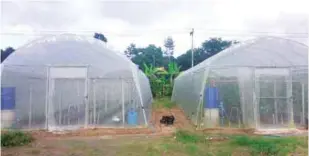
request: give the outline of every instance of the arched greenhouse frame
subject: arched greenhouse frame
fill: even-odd
[[[27,44],[18,49],[5,60],[1,65],[2,117],[2,127],[22,129],[32,129],[67,130],[91,127],[143,127],[147,126],[150,118],[151,110],[152,96],[148,79],[138,67],[123,55],[107,48],[104,42],[92,38],[88,38],[70,34],[48,36],[38,39]],[[135,120],[130,120],[128,114],[134,112]]]
[[[266,129],[279,128],[294,128],[304,126],[308,115],[308,46],[294,41],[277,37],[261,37],[236,44],[209,58],[181,74],[176,78],[172,97],[172,101],[176,102],[198,128],[213,128],[217,127],[244,128]],[[211,88],[217,88],[212,99],[210,98]],[[217,104],[210,106],[211,101]]]

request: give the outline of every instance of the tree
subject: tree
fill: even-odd
[[[106,43],[107,43],[107,38],[101,33],[94,33],[94,38],[102,41]]]
[[[181,71],[186,70],[190,68],[191,68],[191,54],[192,56],[191,48],[189,51],[188,49],[186,53],[181,55],[176,58],[176,62],[181,66]],[[195,65],[203,61],[208,58],[206,53],[204,52],[202,48],[195,48],[194,50],[193,48],[194,60],[194,65]]]
[[[170,60],[174,53],[174,46],[175,48],[174,42],[172,38],[172,37],[169,36],[164,42],[165,52],[164,51],[165,57],[166,55],[169,59],[169,62],[172,61]]]
[[[227,48],[231,46],[233,42],[233,41],[222,40],[221,38],[209,38],[211,39],[207,40],[202,43],[202,47],[201,47],[203,51],[205,51],[208,57],[210,57]]]
[[[1,63],[10,55],[15,51],[15,49],[11,47],[9,47],[4,50],[1,49]]]
[[[128,58],[129,58],[136,64],[140,67],[140,69],[144,70],[145,68],[143,64],[145,63],[147,66],[151,65],[154,67],[161,67],[165,64],[162,63],[164,62],[163,53],[161,47],[156,47],[155,45],[151,45],[151,44],[144,48],[138,48],[134,45],[136,44],[130,44],[130,46],[126,49],[125,53]]]
[[[200,47],[194,49],[194,65],[198,64],[208,58],[220,52],[229,47],[233,44],[236,44],[240,42],[227,40],[223,40],[220,38],[211,38],[208,40],[204,41]],[[189,50],[184,54],[183,54],[178,57],[177,58],[177,65],[178,63],[181,67],[181,71],[186,70],[190,68],[191,66],[191,50]]]
[[[137,49],[135,44],[131,43],[127,48],[124,53],[125,53],[126,56],[131,59],[136,56],[138,55],[138,49]]]

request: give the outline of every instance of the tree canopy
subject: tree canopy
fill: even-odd
[[[144,63],[149,66],[150,64],[154,67],[165,67],[167,70],[169,62],[175,62],[181,67],[181,71],[189,69],[191,66],[191,49],[188,50],[183,54],[174,59],[173,53],[174,55],[174,49],[175,45],[172,37],[168,37],[164,42],[165,51],[162,50],[162,48],[151,44],[146,47],[142,48],[138,48],[133,43],[129,45],[125,52],[126,56],[129,58],[143,70],[144,70]],[[220,38],[211,38],[206,40],[198,47],[194,49],[194,65],[195,65],[214,55],[227,48],[234,44],[238,43],[237,41],[227,40],[223,40]]]
[[[202,43],[200,47],[196,48],[193,50],[194,54],[194,65],[198,64],[208,58],[231,46],[233,44],[239,43],[237,42],[239,41],[223,40],[220,38],[211,38],[207,40],[206,40]],[[190,68],[191,66],[191,50],[187,50],[187,52],[177,57],[177,63],[182,66],[182,69],[180,70],[186,70]]]
[[[8,47],[4,50],[1,49],[1,63],[10,55],[15,51],[15,49],[11,47]]]
[[[101,33],[94,33],[94,38],[102,41],[106,43],[107,43],[107,39],[105,35]]]
[[[164,41],[165,52],[164,50],[165,57],[166,55],[169,59],[170,62],[170,58],[173,56],[174,52],[174,46],[175,48],[174,41],[172,38],[172,37],[168,36],[170,37],[166,37],[168,38]]]
[[[169,63],[164,60],[167,59],[163,56],[163,52],[161,48],[151,44],[144,48],[137,48],[135,44],[130,44],[130,46],[126,49],[125,53],[128,58],[129,58],[142,69],[144,70],[144,63],[149,66],[150,65],[152,65],[154,67],[159,67],[164,66],[164,63]]]

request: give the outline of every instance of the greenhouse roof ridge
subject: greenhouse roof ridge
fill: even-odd
[[[244,52],[246,52],[246,50],[242,50],[248,48],[246,49],[257,50],[268,51],[267,47],[264,49],[260,48],[256,49],[257,48],[250,48],[256,44],[262,44],[260,45],[266,44],[262,41],[270,40],[275,43],[279,41],[279,42],[282,41],[293,44],[294,45],[298,45],[302,47],[307,49],[308,47],[307,45],[291,40],[284,38],[277,37],[271,36],[261,36],[256,38],[248,40],[245,41],[237,44],[234,44],[228,48],[222,51],[207,59],[193,67],[185,71],[176,78],[177,79],[188,74],[188,73],[192,73],[203,68],[208,67],[262,67],[266,68],[266,67],[270,68],[289,67],[293,66],[295,67],[308,66],[306,65],[295,65],[287,60],[291,58],[285,58],[280,54],[273,50],[269,51],[273,53],[269,53],[266,55],[277,55],[275,56],[280,57],[283,59],[287,59],[284,61],[289,62],[290,65],[280,65],[280,66],[275,64],[269,65],[255,65],[257,66],[249,65],[236,65],[232,64],[220,65],[210,65],[215,61],[217,61],[230,55],[235,55],[235,53]],[[289,52],[296,53],[299,55],[303,55],[297,51],[297,52],[293,49],[294,50],[289,50]],[[306,50],[305,55],[308,55],[308,50]],[[305,64],[309,64],[307,60]],[[300,56],[298,57],[302,57],[304,56]]]
[[[23,51],[23,49],[31,48],[32,47],[39,44],[43,43],[48,43],[60,41],[66,40],[64,41],[79,41],[86,42],[90,44],[94,44],[98,46],[102,47],[102,51],[104,49],[111,51],[120,57],[125,61],[132,63],[136,66],[133,62],[126,57],[125,56],[124,54],[116,50],[113,50],[106,44],[105,43],[94,38],[87,38],[83,36],[79,36],[74,34],[66,33],[62,33],[64,34],[50,35],[45,35],[36,39],[33,40],[20,47],[17,48],[13,54],[8,57],[9,59],[9,57],[14,55],[14,53],[18,53],[19,51]],[[7,58],[3,63],[7,62]],[[96,51],[98,51],[97,49]]]
[[[228,53],[230,51],[234,49],[236,49],[251,42],[252,43],[257,39],[249,39],[251,40],[247,40],[243,42],[237,43],[239,44],[234,44],[228,48],[223,50],[216,54],[208,58],[191,68],[185,71],[180,75],[176,78],[176,79],[183,76],[188,74],[189,73],[196,71],[194,70],[199,70],[199,69],[204,67],[207,62],[207,61],[212,60],[219,56],[224,55],[224,53]]]
[[[16,51],[20,51],[18,50],[21,49],[33,46],[34,44],[48,42],[54,42],[58,40],[56,39],[69,40],[83,41],[91,43],[96,43],[101,44],[104,48],[112,50],[116,53],[122,55],[120,56],[124,56],[124,54],[117,50],[112,49],[108,44],[104,43],[104,42],[97,39],[83,36],[75,35],[77,34],[67,33],[61,33],[63,34],[58,34],[52,35],[48,34],[32,40],[25,44],[17,48],[16,47]]]

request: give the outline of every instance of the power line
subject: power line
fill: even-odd
[[[307,32],[297,32],[281,33],[277,32],[257,31],[252,31],[240,32],[243,30],[237,30],[217,29],[211,29],[199,28],[195,28],[195,31],[197,31],[200,33],[216,33],[214,32],[223,33],[235,33],[244,34],[242,33],[251,34],[265,34],[292,35],[308,35],[309,33]],[[139,34],[147,32],[147,33],[152,32],[157,33],[158,31],[164,33],[187,33],[192,30],[184,28],[180,30],[170,29],[139,29]],[[91,33],[98,32],[98,30],[77,30],[73,31],[67,30],[45,30],[41,31],[37,31],[34,33],[66,33],[70,32],[83,33]],[[102,32],[107,34],[124,35],[138,35],[135,33],[122,33],[106,32]],[[0,34],[19,33],[28,33],[30,32],[17,31],[15,32],[4,32],[0,33]],[[128,32],[133,32],[136,30],[125,30]]]
[[[131,3],[138,2],[168,2],[165,0],[92,0],[95,2],[119,2],[117,3],[122,2],[133,2]],[[1,0],[1,2],[41,2],[45,3],[52,2],[71,2],[71,0]],[[205,2],[215,2],[219,1],[224,2],[223,0],[195,0],[195,2],[200,2],[198,1]],[[169,0],[172,1],[178,2],[178,0]],[[242,0],[237,0],[240,1]]]
[[[200,32],[196,35],[201,36],[199,35],[218,36],[237,37],[248,37],[252,36],[252,37],[265,35],[272,36],[277,36],[293,38],[308,38],[308,34],[298,35],[293,34],[289,33],[285,34],[283,33],[279,34],[273,33],[259,33],[261,34],[255,33],[224,33],[206,32]],[[4,33],[0,33],[1,36],[34,36],[32,37],[38,36],[53,35],[69,33],[68,32],[64,32],[50,33],[52,32],[48,33]],[[108,36],[127,37],[139,37],[153,35],[158,35],[158,33],[152,33],[154,34],[149,33],[145,34],[118,34],[106,33],[102,33]],[[85,36],[92,37],[95,31],[91,33],[76,33],[70,32],[71,34],[75,34],[81,36]],[[176,35],[183,34],[185,35],[189,33],[187,32],[183,32],[185,33],[167,33],[170,35]]]

